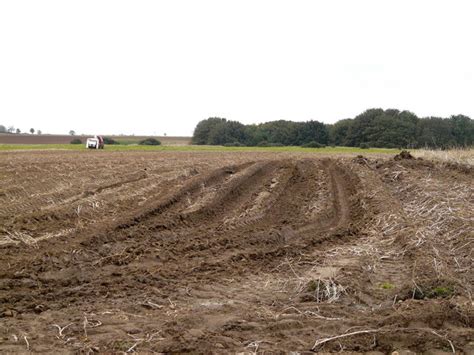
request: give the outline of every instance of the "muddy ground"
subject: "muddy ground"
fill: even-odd
[[[94,152],[0,152],[0,352],[196,352],[374,352],[405,350],[420,352],[474,352],[473,272],[474,208],[474,176],[471,168],[412,159],[393,160],[393,156],[370,157],[278,153]]]

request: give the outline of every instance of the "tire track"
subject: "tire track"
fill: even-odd
[[[236,272],[240,273],[240,265],[244,264],[248,267],[253,264],[266,268],[272,267],[283,257],[291,257],[297,255],[301,248],[307,248],[321,242],[331,240],[333,235],[348,227],[354,214],[351,208],[354,203],[350,200],[355,190],[347,187],[347,182],[356,182],[354,178],[345,173],[344,169],[332,161],[326,160],[321,165],[315,162],[301,161],[294,164],[281,191],[272,202],[272,206],[264,211],[260,219],[248,221],[244,219],[232,231],[235,235],[233,240],[229,240],[225,229],[214,232],[210,242],[206,237],[208,229],[204,231],[204,235],[186,238],[188,242],[183,250],[178,243],[172,246],[176,252],[186,254],[186,258],[196,259],[197,264],[189,275],[190,277],[196,272],[208,273],[211,269],[214,278],[218,272],[229,272],[229,265],[234,266]],[[325,171],[325,177],[329,180],[332,216],[323,215],[315,220],[308,220],[301,217],[305,199],[307,204],[312,202],[311,196],[315,196],[314,191],[307,191],[312,179],[321,174],[316,174],[321,168]],[[220,256],[213,260],[203,257],[210,252]]]
[[[127,203],[138,195],[125,195],[128,202],[109,208],[109,217],[70,237],[60,237],[39,243],[34,250],[22,244],[2,247],[4,268],[0,269],[0,313],[4,327],[4,348],[22,351],[26,345],[8,334],[21,331],[31,340],[32,351],[52,349],[79,352],[94,348],[109,351],[184,352],[285,351],[303,352],[310,349],[315,340],[335,336],[340,342],[327,343],[317,351],[395,351],[402,348],[420,352],[446,348],[448,338],[459,351],[469,350],[473,320],[470,292],[456,285],[468,285],[472,278],[469,272],[472,179],[456,172],[456,185],[452,181],[453,171],[434,170],[431,166],[420,172],[419,162],[378,164],[375,160],[361,163],[347,159],[308,159],[309,154],[298,155],[296,161],[263,154],[250,156],[258,161],[207,171],[230,162],[250,160],[249,156],[224,156],[226,163],[201,160],[205,174],[171,180],[168,184],[155,181],[156,187],[138,196],[149,199],[129,211]],[[414,299],[415,288],[441,286],[444,279],[452,281],[455,287],[449,297]],[[336,337],[350,328],[384,330],[375,338],[361,334],[351,337]],[[65,325],[63,337],[54,337],[50,324]],[[194,156],[181,168],[194,168],[201,157]],[[441,220],[446,230],[428,230]],[[182,160],[184,155],[176,155],[170,166]],[[55,221],[42,220],[40,225],[53,226]],[[338,295],[322,295],[332,287]],[[424,228],[425,235],[416,235],[416,228]],[[109,198],[122,191],[111,188]],[[147,334],[157,334],[154,343]]]
[[[166,197],[157,203],[150,203],[146,206],[142,207],[139,211],[134,213],[116,226],[115,230],[120,231],[128,230],[137,226],[144,230],[155,229],[166,228],[168,224],[173,225],[185,218],[181,212],[189,201],[188,199],[197,197],[200,193],[200,189],[204,186],[212,186],[223,182],[228,176],[239,172],[255,165],[254,161],[236,166],[230,166],[219,169],[203,177],[199,176],[188,183],[177,192]],[[152,221],[155,216],[158,221]]]
[[[332,215],[327,219],[321,219],[313,222],[297,230],[299,234],[304,234],[330,232],[347,227],[351,220],[351,197],[354,193],[354,186],[357,182],[354,176],[350,176],[347,172],[347,170],[331,160],[324,160],[322,164],[329,178],[330,184],[330,190],[332,201],[332,208],[331,206]]]

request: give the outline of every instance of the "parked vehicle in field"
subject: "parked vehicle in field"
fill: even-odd
[[[86,144],[86,148],[91,149],[104,149],[104,140],[102,136],[97,136],[97,135],[92,138],[87,138]]]

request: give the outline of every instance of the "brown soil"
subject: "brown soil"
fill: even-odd
[[[0,133],[0,144],[69,144],[73,139],[78,138],[85,144],[87,138],[94,135],[77,136],[65,135],[56,135],[44,134],[40,135],[22,134],[6,134]],[[162,136],[157,138],[165,145],[186,145],[190,144],[191,138],[189,137],[174,137]],[[133,140],[134,141],[139,141],[149,137],[145,136],[112,136],[108,135],[106,136],[121,141]]]
[[[474,234],[474,187],[472,170],[408,159],[320,156],[310,154],[166,152],[8,152],[0,153],[0,351],[7,352],[176,352],[304,352],[309,351],[390,352],[395,350],[428,351],[474,351],[474,331],[472,253]]]

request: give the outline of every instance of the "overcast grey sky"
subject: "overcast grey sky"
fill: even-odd
[[[343,118],[352,117],[371,107],[408,109],[420,116],[434,115],[445,116],[461,113],[474,117],[474,10],[474,1],[399,0],[253,1],[118,1],[40,1],[2,0],[0,4],[0,124],[13,125],[25,131],[31,127],[52,133],[67,133],[71,128],[80,133],[103,133],[191,135],[197,122],[213,115],[248,123],[256,123],[275,119],[305,120],[314,119],[330,123]]]

